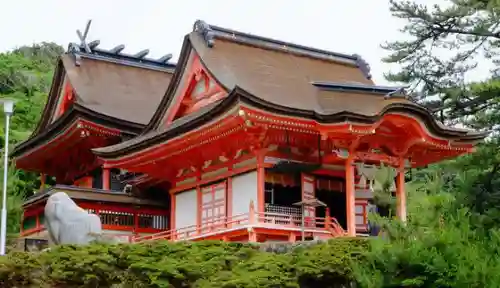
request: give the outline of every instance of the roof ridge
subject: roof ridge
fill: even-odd
[[[285,52],[293,53],[317,59],[334,61],[357,66],[368,80],[372,78],[370,66],[360,55],[356,54],[351,55],[324,50],[283,41],[251,34],[211,25],[202,20],[197,20],[193,26],[193,31],[199,33],[203,38],[209,48],[212,48],[214,44],[214,37],[218,37],[241,43],[263,48]]]
[[[123,44],[117,46],[109,50],[96,48],[97,45],[91,48],[89,53],[84,47],[75,43],[69,43],[67,53],[73,57],[77,66],[79,66],[81,57],[96,60],[101,60],[123,65],[134,66],[141,68],[160,70],[166,70],[170,71],[176,68],[176,64],[167,62],[172,58],[172,54],[168,54],[158,59],[146,58],[145,56],[150,51],[146,49],[134,55],[119,52],[125,48]],[[92,44],[94,41],[89,44]]]
[[[173,57],[171,53],[165,55],[157,59],[149,58],[145,58],[149,53],[149,49],[143,50],[135,54],[120,53],[125,49],[125,45],[121,44],[109,50],[101,49],[97,48],[100,43],[100,40],[95,40],[87,43],[87,37],[90,27],[92,21],[90,19],[87,24],[83,35],[79,29],[76,32],[80,40],[80,44],[74,43],[69,43],[67,53],[73,56],[77,66],[81,65],[79,61],[81,57],[92,58],[90,59],[109,61],[118,64],[158,70],[159,67],[162,70],[174,70],[176,65],[168,62]]]

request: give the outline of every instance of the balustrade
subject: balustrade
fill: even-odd
[[[244,213],[232,216],[228,216],[220,217],[203,222],[203,226],[197,225],[187,226],[150,235],[134,237],[133,242],[141,242],[161,239],[168,240],[186,240],[207,237],[213,234],[223,233],[232,229],[256,227],[279,229],[291,229],[296,230],[302,228],[302,221],[300,208],[290,207],[286,207],[267,204],[265,212],[256,212],[252,201],[250,205],[249,213]],[[335,218],[328,216],[326,217],[307,217],[304,222],[304,228],[309,232],[314,232],[329,233],[333,236],[344,236],[345,232]],[[268,212],[270,211],[281,211],[279,212]]]
[[[98,210],[89,208],[91,209],[84,209],[89,213],[96,214],[100,217],[103,228],[111,230],[133,230],[137,228],[140,230],[148,230],[144,232],[156,232],[160,230],[164,230],[168,229],[168,216],[164,215],[158,215],[145,213],[141,213],[137,214],[137,221],[134,213],[126,212],[114,211],[110,209],[100,209]]]

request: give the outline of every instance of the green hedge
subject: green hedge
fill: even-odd
[[[246,244],[213,242],[185,242],[173,243],[162,241],[145,244],[121,245],[109,245],[95,244],[81,247],[71,246],[61,246],[42,253],[13,253],[0,259],[0,287],[228,287],[342,287],[353,280],[351,265],[366,247],[366,242],[359,239],[340,239],[306,247],[296,246],[284,252],[281,247],[279,252],[266,252],[256,246]]]

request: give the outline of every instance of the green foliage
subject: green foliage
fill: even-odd
[[[63,52],[63,48],[53,43],[42,43],[31,46],[24,46],[7,53],[0,53],[0,98],[8,98],[16,100],[15,112],[11,120],[9,149],[28,138],[38,123],[47,98],[57,57]],[[16,170],[12,167],[8,173],[9,180],[8,184],[8,231],[12,233],[18,232],[21,214],[21,206],[24,198],[32,194],[40,185],[36,174]],[[0,170],[3,176],[3,152],[5,129],[5,116],[2,109],[0,115],[0,136],[2,164]]]
[[[416,181],[410,185],[409,193],[408,222],[404,225],[398,221],[385,219],[379,219],[385,231],[384,237],[372,239],[369,251],[364,256],[355,266],[355,275],[361,287],[498,287],[500,277],[497,272],[500,267],[500,259],[498,255],[500,230],[494,229],[487,231],[477,229],[470,211],[461,205],[451,193],[444,191],[441,179],[437,178],[429,178],[424,181]]]
[[[61,246],[39,254],[15,253],[0,259],[0,284],[4,287],[77,287],[123,287],[228,287],[342,287],[354,280],[351,265],[366,247],[366,241],[355,239],[339,239],[305,248],[298,248],[282,254],[260,251],[257,246],[247,244],[216,242],[179,242],[175,243],[163,241],[145,244],[123,245],[108,245],[98,244],[78,247],[74,246]]]
[[[500,165],[499,108],[500,82],[497,70],[480,82],[468,82],[466,75],[477,66],[478,56],[483,56],[481,64],[497,65],[500,40],[500,5],[498,1],[463,0],[450,2],[446,7],[419,5],[409,1],[391,0],[391,12],[407,22],[402,30],[409,38],[384,45],[390,54],[385,61],[399,64],[400,72],[387,75],[388,80],[410,84],[413,99],[427,106],[443,122],[493,131],[492,137],[473,154],[417,171],[413,182],[408,184],[408,222],[404,224],[391,218],[373,217],[382,226],[383,237],[368,240],[350,239],[336,239],[324,244],[286,249],[280,253],[266,252],[246,244],[209,242],[189,243],[174,243],[160,242],[137,245],[94,244],[86,247],[62,246],[40,254],[16,253],[0,258],[0,283],[2,287],[311,287],[395,287],[497,287],[500,282],[500,224]],[[62,48],[49,42],[22,48],[0,55],[0,98],[9,97],[18,100],[12,121],[11,146],[26,139],[36,126],[49,90],[56,56],[62,52]],[[34,175],[13,170],[9,171],[9,232],[18,231],[21,200],[39,186]],[[376,175],[382,185],[375,190],[377,204],[394,209],[394,200],[390,193],[391,174]],[[3,142],[4,118],[0,113],[0,138]]]
[[[406,21],[402,31],[407,36],[404,41],[395,41],[384,46],[391,53],[385,60],[390,63],[396,63],[401,67],[398,73],[388,75],[388,80],[405,82],[411,85],[414,99],[424,104],[444,122],[451,124],[457,123],[472,128],[492,131],[491,136],[480,146],[475,153],[418,171],[416,179],[429,185],[431,177],[441,191],[453,197],[453,203],[443,215],[452,215],[457,218],[456,211],[464,211],[466,225],[485,238],[484,242],[496,243],[495,233],[500,227],[498,220],[500,216],[500,136],[499,132],[500,124],[499,104],[500,84],[498,69],[500,46],[500,2],[471,0],[452,1],[446,5],[423,5],[408,1],[391,0],[391,10],[393,15]],[[484,76],[481,81],[471,82],[468,77],[474,72],[477,65],[493,67],[492,73]],[[443,218],[446,225],[440,228],[443,233],[450,229],[454,229],[456,222],[448,222]],[[419,217],[426,218],[432,213],[422,211]],[[479,245],[488,245],[475,241],[470,246]],[[420,225],[429,225],[424,222]]]
[[[402,30],[407,36],[405,41],[395,41],[383,45],[391,53],[384,61],[399,64],[400,72],[387,74],[388,80],[409,83],[412,87],[414,98],[429,106],[442,121],[457,122],[477,128],[488,128],[495,127],[500,123],[498,114],[499,86],[498,74],[496,70],[482,82],[470,83],[467,79],[478,65],[484,66],[497,64],[500,44],[500,17],[498,13],[500,6],[499,1],[488,1],[468,0],[452,1],[447,5],[429,5],[417,4],[412,1],[391,0],[391,10],[394,16],[405,20],[406,24]]]
[[[386,167],[382,164],[380,168],[377,172],[375,176],[375,183],[373,191],[374,204],[387,210],[389,215],[395,215],[396,204],[396,200],[392,193],[395,183],[396,172],[392,169],[390,167]]]

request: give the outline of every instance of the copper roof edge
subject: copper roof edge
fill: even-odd
[[[310,84],[318,88],[329,91],[350,92],[360,92],[376,94],[393,96],[394,97],[406,97],[404,89],[408,86],[388,86],[370,85],[359,83],[346,83],[330,82],[318,81],[314,81]]]
[[[351,55],[323,50],[274,39],[237,31],[208,24],[202,20],[197,20],[193,26],[193,31],[198,32],[202,36],[205,41],[207,46],[211,48],[214,44],[214,38],[221,38],[247,45],[278,51],[292,53],[322,60],[332,61],[354,66],[360,68],[367,79],[371,79],[370,65],[359,55],[355,54]]]

